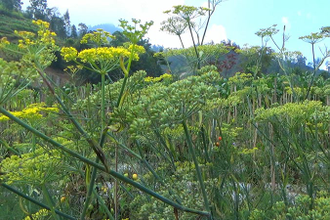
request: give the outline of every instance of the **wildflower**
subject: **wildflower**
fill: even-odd
[[[11,43],[6,39],[8,38],[4,37],[0,39],[0,48],[1,46],[2,45],[8,45]]]
[[[95,32],[86,34],[83,37],[80,42],[82,44],[86,44],[89,42],[95,43],[95,44],[99,46],[104,45],[109,43],[109,38],[111,39],[115,39],[115,37],[108,32],[107,32],[102,29],[97,29]]]
[[[67,62],[71,61],[75,61],[79,63],[87,64],[95,71],[103,74],[108,72],[118,65],[120,59],[126,58],[127,59],[132,56],[132,60],[136,61],[139,60],[139,54],[145,52],[144,48],[141,46],[135,45],[134,49],[131,45],[126,47],[104,47],[92,48],[83,50],[78,53],[76,49],[71,47],[65,47],[61,49],[61,54]]]
[[[77,50],[75,48],[71,47],[63,47],[61,50],[61,54],[66,62],[72,61],[75,60],[78,54]]]

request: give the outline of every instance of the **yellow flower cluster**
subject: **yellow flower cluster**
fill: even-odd
[[[59,112],[59,109],[56,107],[46,107],[45,103],[36,103],[28,106],[21,111],[9,112],[12,114],[16,117],[21,118],[30,119],[41,118],[44,116],[40,113],[42,112],[44,113],[55,112]],[[9,118],[7,116],[1,115],[0,116],[0,122],[9,120]]]
[[[131,44],[127,48],[123,47],[102,47],[86,49],[78,53],[76,49],[72,47],[63,47],[61,50],[61,54],[66,62],[73,61],[81,62],[86,64],[90,64],[94,70],[101,72],[107,72],[112,69],[113,66],[118,64],[120,58],[128,58],[132,55],[133,60],[137,61],[139,58],[139,54],[145,52],[144,47],[136,45],[132,46]],[[133,50],[133,55],[132,53]]]
[[[42,220],[50,214],[49,210],[45,209],[42,209],[37,212],[31,215],[31,217],[29,216],[25,217],[24,220]]]
[[[110,43],[109,42],[109,39],[114,39],[115,37],[108,32],[107,32],[102,29],[97,29],[96,32],[90,33],[84,35],[80,42],[82,44],[87,44],[89,41],[94,43],[98,45],[99,46]]]
[[[33,21],[34,24],[38,26],[39,29],[37,33],[35,33],[24,31],[15,31],[14,33],[20,38],[17,44],[10,45],[9,41],[5,38],[2,38],[0,42],[0,48],[12,52],[17,53],[21,58],[20,62],[33,66],[29,64],[36,64],[38,68],[43,69],[49,66],[56,57],[54,52],[58,50],[58,46],[55,43],[55,38],[56,34],[48,29],[50,24],[41,20],[37,21]]]
[[[41,20],[33,20],[32,23],[38,25],[36,26],[47,28],[48,30],[49,26],[49,23],[45,21]]]
[[[71,47],[63,47],[61,50],[61,55],[62,55],[64,60],[67,62],[69,62],[75,60],[77,58],[78,52],[75,48]]]
[[[170,80],[172,79],[172,75],[167,73],[164,74],[158,77],[147,77],[143,80],[146,82],[158,82],[164,79],[164,80],[168,79]]]
[[[54,38],[56,35],[56,33],[49,30],[49,23],[41,20],[36,20],[38,21],[31,21],[35,24],[39,26],[39,29],[36,37],[36,34],[31,32],[23,31],[15,31],[14,33],[20,37],[23,38],[18,41],[18,47],[22,49],[25,49],[32,45],[55,46],[55,42]]]
[[[239,153],[239,154],[246,155],[250,154],[254,154],[258,149],[259,148],[255,147],[251,149],[247,148],[243,148]]]
[[[98,48],[93,48],[84,50],[79,53],[78,56],[82,62],[87,63],[93,63],[97,62],[99,63],[112,61],[117,60],[121,57],[126,57],[126,58],[130,56],[130,52],[126,49],[121,47],[116,48],[112,47],[100,47]],[[138,58],[137,53],[135,57],[135,60],[139,59]]]
[[[7,39],[7,37],[4,37],[0,39],[0,48],[3,44],[3,46],[10,44],[10,43]]]
[[[29,153],[21,154],[20,156],[14,155],[6,158],[0,163],[1,167],[1,171],[6,174],[0,176],[0,180],[5,182],[8,184],[31,184],[40,185],[47,182],[51,182],[60,177],[56,174],[57,171],[63,168],[63,161],[61,158],[60,152],[56,150],[47,150],[39,146],[35,151]]]

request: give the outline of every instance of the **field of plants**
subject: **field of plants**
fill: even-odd
[[[219,69],[221,57],[230,51],[245,54],[257,49],[238,49],[221,44],[201,46],[175,50],[166,50],[156,55],[168,68],[169,72],[157,77],[148,77],[144,70],[131,73],[131,65],[146,50],[137,44],[147,32],[152,23],[141,24],[138,20],[120,22],[123,33],[131,42],[114,48],[106,45],[113,36],[101,30],[86,34],[80,42],[94,46],[79,51],[72,47],[60,47],[55,44],[55,34],[49,30],[49,23],[39,20],[33,23],[40,30],[36,33],[23,31],[15,33],[21,38],[18,42],[10,42],[5,38],[1,39],[0,47],[4,53],[14,57],[12,61],[0,60],[0,219],[109,219],[130,220],[244,219],[256,220],[271,219],[330,219],[330,140],[330,82],[327,77],[317,74],[318,67],[315,63],[313,72],[296,72],[287,65],[298,55],[286,52],[283,45],[274,56],[282,73],[262,74],[263,46],[256,59],[246,63],[249,73],[238,72],[230,77],[225,77]],[[76,85],[73,77],[72,82],[64,87],[56,85],[48,76],[46,70],[56,58],[56,50],[68,64],[67,72],[73,75],[82,68],[100,74],[102,81],[98,84]],[[191,71],[186,77],[171,74],[169,59],[174,56],[185,58]],[[119,68],[123,74],[122,78],[114,83],[106,73]],[[257,33],[262,37],[272,37],[277,31],[274,26]],[[322,36],[314,35],[302,38],[310,42]]]

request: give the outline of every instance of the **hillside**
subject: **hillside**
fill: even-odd
[[[5,37],[6,37],[11,40],[16,38],[15,33],[14,35],[14,30],[23,31],[29,31],[33,32],[37,30],[35,26],[34,27],[30,19],[25,18],[22,13],[16,12],[9,12],[5,10],[1,9],[0,10],[0,38]]]

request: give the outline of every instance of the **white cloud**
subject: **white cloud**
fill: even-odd
[[[95,0],[91,1],[71,0],[48,0],[48,8],[56,7],[62,15],[69,9],[71,23],[77,25],[80,23],[84,23],[89,26],[97,25],[98,24],[111,23],[117,26],[119,25],[119,19],[124,19],[129,21],[133,18],[140,19],[144,22],[153,20],[154,24],[150,29],[147,37],[151,38],[151,43],[156,44],[165,45],[169,47],[170,43],[174,43],[174,47],[180,47],[179,41],[176,36],[172,36],[160,31],[160,24],[162,21],[167,19],[168,15],[164,14],[163,11],[170,9],[175,5],[185,4],[185,0],[168,0],[164,1],[146,0],[124,0],[126,1],[118,0]],[[29,4],[29,0],[23,0],[24,5],[23,8],[26,8]],[[177,41],[179,44],[175,45]]]
[[[124,0],[126,1],[118,0],[106,0],[108,1],[100,0],[87,1],[75,0],[48,0],[48,8],[57,7],[61,13],[63,15],[68,8],[72,24],[77,24],[81,22],[90,25],[94,25],[104,23],[109,23],[118,24],[118,20],[121,18],[128,20],[131,20],[131,18],[136,18],[145,21],[153,20],[157,22],[163,18],[163,11],[170,9],[174,5],[184,4],[184,0],[168,0],[164,1],[146,0]],[[24,8],[29,5],[29,0],[23,0]]]
[[[223,40],[225,40],[227,41],[226,31],[224,27],[221,25],[212,24],[214,25],[210,26],[206,34],[205,41],[205,43],[213,41],[215,43],[219,43]]]
[[[283,25],[285,25],[288,31],[289,30],[291,29],[291,25],[289,21],[288,17],[282,17],[282,21]]]
[[[154,21],[154,25],[150,29],[147,36],[152,44],[158,44],[166,47],[181,48],[181,45],[178,37],[174,35],[170,35],[164,32],[160,31],[160,23],[168,18],[168,15],[164,14],[163,11],[170,9],[175,5],[185,4],[185,0],[168,0],[164,1],[148,0],[124,0],[126,1],[118,0],[106,0],[108,1],[100,0],[86,1],[76,0],[48,0],[48,8],[57,7],[62,15],[68,10],[70,15],[71,23],[76,25],[82,22],[89,26],[90,25],[94,25],[107,23],[111,23],[118,26],[120,18],[130,21],[133,18],[141,19],[144,22],[152,20]],[[212,41],[216,43],[227,39],[224,27],[220,25],[213,25],[209,27],[204,43]],[[188,30],[182,37],[186,47],[192,46],[192,41]],[[23,0],[25,7],[29,4],[29,0]],[[204,5],[207,5],[207,1],[204,1]]]
[[[204,44],[211,42],[218,43],[219,43],[223,40],[227,40],[226,32],[224,27],[221,25],[217,25],[213,24],[208,28],[204,42]],[[181,44],[179,38],[176,36],[171,35],[167,35],[163,33],[158,33],[160,34],[156,36],[158,37],[151,37],[150,35],[151,43],[156,44],[164,45],[166,47],[177,48],[181,48]],[[193,45],[191,37],[189,32],[188,30],[182,35],[182,39],[185,47],[189,47]],[[203,29],[200,34],[200,40],[202,40],[202,33]],[[194,34],[195,42],[196,44],[197,40],[195,35]]]

